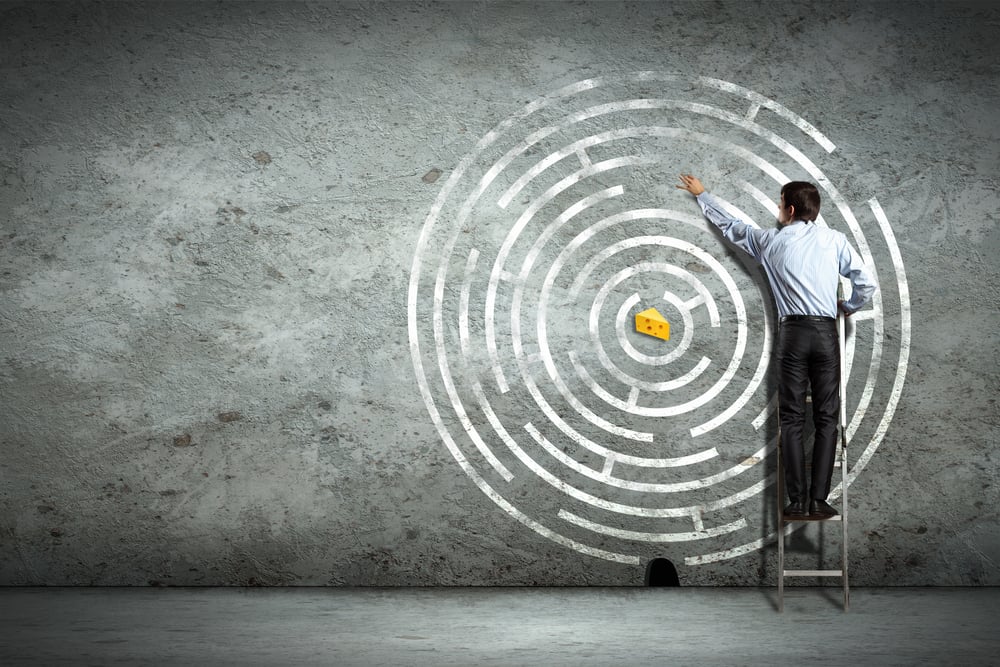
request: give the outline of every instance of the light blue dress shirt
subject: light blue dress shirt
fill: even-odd
[[[732,216],[723,209],[722,200],[705,191],[696,198],[705,217],[721,230],[726,239],[749,254],[762,264],[768,277],[775,299],[779,316],[794,315],[837,317],[838,275],[849,278],[853,288],[850,298],[845,301],[844,310],[853,314],[869,301],[877,288],[876,283],[843,233],[829,228],[799,220],[779,228],[765,229]]]

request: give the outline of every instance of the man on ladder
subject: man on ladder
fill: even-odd
[[[835,460],[840,399],[840,356],[837,326],[838,310],[848,317],[868,302],[878,287],[843,233],[813,224],[820,211],[820,195],[815,185],[795,180],[782,186],[776,228],[764,229],[734,217],[724,210],[722,201],[707,192],[697,177],[681,174],[679,187],[695,196],[705,217],[720,229],[724,237],[763,265],[781,318],[776,347],[781,447],[789,505],[784,509],[784,517],[826,519],[839,514],[827,502]],[[811,390],[815,437],[812,461],[811,485],[807,487],[803,443],[806,395]],[[837,301],[839,275],[849,279],[853,290],[847,301]]]

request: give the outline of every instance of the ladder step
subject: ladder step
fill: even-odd
[[[807,516],[803,517],[783,516],[783,522],[787,523],[794,522],[806,522],[810,521],[814,522],[823,521],[842,521],[842,515],[839,514],[831,517],[819,517]]]
[[[783,576],[816,576],[839,577],[843,576],[843,570],[783,570]]]

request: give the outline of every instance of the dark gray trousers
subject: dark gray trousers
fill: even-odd
[[[836,449],[840,396],[839,390],[840,364],[837,326],[835,320],[823,321],[809,319],[784,321],[780,324],[777,347],[781,455],[785,473],[785,486],[790,500],[826,499],[830,491]],[[807,390],[811,387],[813,421],[815,432],[812,459],[811,487],[806,487],[806,478],[803,436]]]

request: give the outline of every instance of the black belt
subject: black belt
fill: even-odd
[[[780,321],[781,323],[797,321],[822,322],[827,323],[832,322],[836,322],[836,318],[823,316],[807,315],[794,314],[781,317]]]

